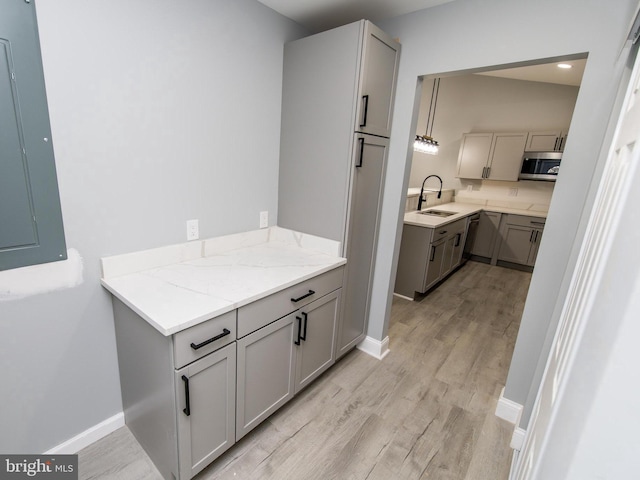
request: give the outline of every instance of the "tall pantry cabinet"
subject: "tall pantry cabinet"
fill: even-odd
[[[337,342],[337,356],[342,355],[364,339],[366,333],[390,131],[400,49],[400,45],[370,22],[364,20],[285,44],[284,55],[283,93],[278,220],[280,226],[343,242],[343,255],[348,259],[343,286],[343,304]]]

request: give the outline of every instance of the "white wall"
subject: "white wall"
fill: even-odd
[[[45,451],[122,410],[110,297],[99,283],[99,257],[186,241],[186,219],[199,218],[201,238],[258,228],[260,210],[270,211],[270,224],[276,224],[283,43],[306,34],[299,26],[253,0],[93,0],[60,0],[36,4],[67,246],[76,249],[84,259],[84,282],[77,287],[0,302],[0,363],[3,367],[3,401],[0,411],[0,452],[38,453]]]
[[[549,345],[545,343],[548,330],[554,330],[568,283],[565,272],[572,272],[577,248],[584,231],[583,210],[589,211],[594,199],[589,185],[601,162],[600,150],[622,69],[617,57],[637,0],[623,0],[614,4],[580,0],[514,2],[506,0],[458,1],[380,23],[383,29],[403,44],[382,216],[369,329],[370,336],[381,340],[387,333],[391,294],[399,244],[400,215],[409,177],[409,145],[416,130],[415,100],[417,78],[423,75],[435,75],[581,53],[588,53],[589,58],[578,97],[563,161],[563,175],[556,184],[549,215],[508,377],[505,394],[509,399],[526,405],[530,389],[537,390],[542,372],[537,369],[538,362],[546,360]]]
[[[549,205],[554,184],[547,182],[502,182],[460,179],[456,178],[458,155],[463,134],[471,132],[500,132],[566,130],[570,124],[578,92],[578,87],[470,74],[441,78],[433,132],[433,136],[441,145],[437,156],[413,152],[409,187],[419,187],[426,176],[436,174],[442,177],[446,188],[454,188],[459,194],[461,189],[465,197],[481,199],[498,199]],[[432,95],[433,78],[423,81],[421,103],[416,133],[424,134]],[[511,188],[518,188],[517,198],[507,197]],[[474,192],[466,192],[469,185]]]

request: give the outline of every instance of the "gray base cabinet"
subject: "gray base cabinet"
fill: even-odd
[[[240,439],[278,409],[335,362],[336,326],[340,315],[342,282],[345,268],[339,268],[238,309],[238,338],[236,430],[236,440]]]
[[[506,216],[501,231],[502,241],[498,255],[498,261],[513,263],[521,265],[533,267],[535,263],[545,223],[544,219],[510,214]]]
[[[127,425],[165,479],[190,479],[310,383],[335,362],[337,324],[340,316],[344,267],[339,267],[244,306],[169,336],[164,336],[119,300],[113,296],[114,315],[123,405]]]
[[[412,225],[404,225],[402,237],[394,292],[409,298],[414,298],[416,293],[424,293],[445,278],[459,266],[462,260],[463,249],[466,236],[468,219],[464,218],[438,228],[437,229]]]
[[[498,238],[500,222],[502,213],[484,211],[480,213],[480,217],[475,239],[471,253],[476,256],[484,257],[490,259],[493,257],[496,244]]]

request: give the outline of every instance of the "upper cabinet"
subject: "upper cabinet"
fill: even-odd
[[[566,143],[567,131],[556,130],[554,131],[545,131],[529,132],[528,138],[525,147],[525,151],[530,152],[563,151]]]
[[[392,109],[394,97],[400,45],[380,29],[369,22],[365,22],[363,56],[361,67],[361,76],[356,131],[386,137],[390,137],[391,129]]]
[[[458,162],[457,177],[472,179],[485,179],[507,181],[517,181],[525,146],[527,142],[527,132],[522,132],[508,133],[472,133],[464,134],[462,139]]]

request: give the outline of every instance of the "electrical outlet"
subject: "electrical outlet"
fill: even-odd
[[[268,211],[261,211],[260,214],[259,228],[267,228],[268,226]]]
[[[191,220],[187,220],[186,225],[187,223],[187,241],[195,240],[199,239],[199,223],[198,219],[193,219]]]
[[[515,197],[518,195],[518,188],[510,188],[508,194],[508,196]]]
[[[473,191],[473,185],[469,184],[468,186],[467,184],[466,190],[470,192]]]

